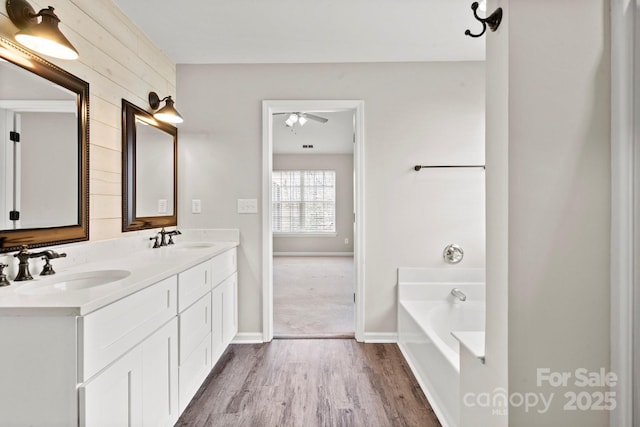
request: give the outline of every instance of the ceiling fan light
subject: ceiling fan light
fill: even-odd
[[[295,124],[298,120],[299,118],[297,114],[294,113],[290,115],[288,121],[289,121],[293,124]]]
[[[304,124],[309,120],[303,116],[300,116],[298,120],[298,124],[299,122],[300,126],[304,126]]]

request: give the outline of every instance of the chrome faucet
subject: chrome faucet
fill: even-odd
[[[459,300],[463,302],[466,301],[467,297],[466,296],[461,290],[457,288],[453,288],[451,292],[451,296],[452,295]]]
[[[13,256],[19,259],[18,272],[14,280],[15,281],[19,281],[32,280],[33,278],[29,270],[29,259],[33,258],[42,257],[46,258],[46,263],[41,274],[46,275],[56,274],[48,260],[62,257],[66,257],[66,253],[60,254],[51,250],[47,250],[35,253],[29,252],[27,245],[23,245],[20,251]]]

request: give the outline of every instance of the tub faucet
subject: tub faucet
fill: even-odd
[[[452,295],[459,300],[463,302],[466,301],[466,296],[461,290],[457,288],[453,288],[451,292],[451,296]]]

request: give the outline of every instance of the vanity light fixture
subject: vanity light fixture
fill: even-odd
[[[170,96],[165,97],[161,99],[156,92],[150,92],[148,96],[150,107],[154,110],[159,110],[153,113],[153,117],[158,120],[164,122],[174,124],[182,123],[184,120],[180,113],[176,110],[174,106],[174,102]],[[166,101],[165,106],[159,109],[160,105],[162,101]]]
[[[60,20],[54,12],[54,8],[50,6],[40,10],[37,14],[30,4],[25,0],[6,0],[6,6],[7,14],[14,25],[21,30],[14,36],[17,42],[30,49],[41,54],[57,58],[71,60],[77,59],[79,55],[78,52],[66,37],[62,33],[58,27]]]

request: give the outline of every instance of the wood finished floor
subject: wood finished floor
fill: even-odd
[[[248,345],[231,345],[222,357],[175,426],[236,426],[259,427],[286,426],[304,427],[323,426],[354,426],[361,427],[393,426],[440,427],[439,423],[400,352],[396,344],[364,344],[351,340],[275,340],[271,343]]]

